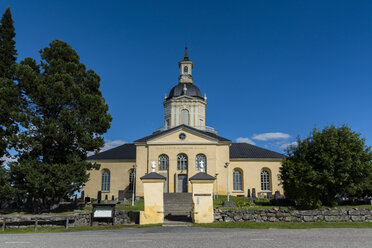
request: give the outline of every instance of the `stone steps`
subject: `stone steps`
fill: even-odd
[[[185,215],[190,216],[190,214],[192,210],[193,205],[192,204],[192,194],[190,193],[165,193],[164,196],[164,215]]]
[[[165,219],[162,225],[164,227],[187,227],[192,226],[192,223],[191,222],[177,221],[169,221]]]

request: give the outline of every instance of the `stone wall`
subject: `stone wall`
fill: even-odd
[[[315,222],[319,221],[332,222],[372,222],[372,210],[352,208],[353,209],[334,209],[312,210],[288,210],[280,208],[274,208],[272,209],[261,210],[239,209],[215,209],[214,216],[215,222]]]
[[[0,216],[0,227],[4,226],[3,225],[3,221],[5,220],[5,228],[41,227],[59,227],[86,226],[90,226],[91,222],[91,213],[77,213],[70,215],[8,215]],[[131,212],[119,210],[115,210],[115,224],[127,224],[138,223],[138,212]],[[94,219],[93,225],[112,225],[112,219]]]

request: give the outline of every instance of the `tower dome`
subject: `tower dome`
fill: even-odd
[[[179,83],[171,89],[168,96],[167,100],[169,100],[169,99],[181,96],[187,96],[196,97],[200,99],[204,100],[204,99],[200,90],[196,85],[189,83]]]
[[[168,96],[165,94],[164,105],[164,127],[160,130],[164,130],[181,125],[186,125],[201,130],[216,133],[213,129],[205,125],[206,117],[206,109],[207,101],[206,95],[203,96],[200,90],[193,82],[192,72],[193,66],[193,62],[189,59],[187,47],[186,45],[184,59],[179,61],[178,65],[180,70],[180,75],[178,79],[178,84],[171,89]]]

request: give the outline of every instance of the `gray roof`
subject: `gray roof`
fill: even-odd
[[[145,142],[151,139],[162,135],[173,131],[181,128],[185,128],[198,133],[209,136],[210,137],[218,140],[219,141],[230,141],[230,140],[219,136],[213,133],[203,131],[186,125],[180,125],[173,128],[165,130],[165,131],[158,132],[135,141],[133,142]]]
[[[230,147],[230,158],[257,158],[262,159],[260,158],[273,159],[282,159],[286,157],[285,155],[272,151],[259,147],[246,143],[232,143]]]
[[[188,179],[191,180],[215,180],[216,178],[204,172],[200,172],[196,174],[190,178]]]
[[[87,159],[90,160],[97,160],[114,159],[133,160],[137,159],[136,158],[136,148],[134,144],[132,143],[127,143],[129,144],[124,144],[112,149],[105,151],[99,153],[88,157]]]
[[[150,172],[152,173],[147,174],[144,176],[140,177],[140,179],[162,179],[166,180],[167,179],[163,176],[155,172]]]
[[[269,159],[282,159],[286,157],[285,155],[272,151],[252,145],[245,143],[232,143],[230,147],[230,158],[233,159],[241,158],[242,159],[246,158]],[[88,160],[113,160],[117,159],[118,160],[136,160],[136,148],[134,144],[125,144],[114,148],[88,157]],[[141,141],[146,138],[150,137],[152,136],[148,136],[138,141]],[[161,132],[163,133],[167,131]]]
[[[170,90],[169,95],[167,99],[168,100],[174,97],[178,97],[183,95],[200,98],[200,99],[204,100],[204,99],[200,90],[197,86],[192,83],[179,83]],[[186,94],[184,94],[184,89],[185,85],[187,89]]]

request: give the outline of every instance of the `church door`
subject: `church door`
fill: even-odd
[[[181,193],[182,192],[187,192],[187,174],[179,174],[178,177],[178,183],[177,192]]]

